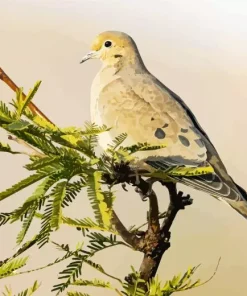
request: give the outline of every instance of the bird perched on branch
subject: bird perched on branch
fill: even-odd
[[[179,177],[178,181],[196,189],[206,192],[215,197],[226,202],[247,219],[247,192],[235,183],[228,173],[214,146],[205,132],[199,124],[193,113],[181,98],[163,84],[146,69],[134,40],[127,34],[115,31],[109,31],[99,34],[93,42],[89,53],[82,59],[81,63],[91,59],[100,59],[104,64],[94,79],[91,90],[91,120],[99,125],[106,125],[113,128],[108,132],[100,135],[99,144],[105,149],[112,140],[121,133],[128,133],[126,145],[132,145],[146,142],[152,145],[165,145],[166,147],[158,150],[138,152],[138,157],[145,160],[146,164],[153,168],[163,170],[173,166],[189,166],[195,167],[203,165],[210,165],[215,173],[190,177]]]

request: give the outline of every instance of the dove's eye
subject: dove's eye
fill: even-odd
[[[111,41],[107,41],[104,43],[105,47],[111,47],[112,46],[112,42]]]

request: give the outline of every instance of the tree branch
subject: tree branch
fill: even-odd
[[[160,231],[159,215],[159,211],[158,200],[156,195],[154,191],[152,190],[149,196],[149,208],[148,227],[148,231],[150,231],[155,234],[158,234]]]
[[[139,240],[135,234],[129,232],[120,220],[115,212],[116,211],[112,211],[112,223],[117,231],[124,241],[134,248],[134,249],[138,249],[139,241]]]
[[[153,277],[154,277],[158,269],[161,260],[164,253],[169,249],[170,245],[170,228],[179,210],[184,209],[186,205],[192,204],[192,200],[191,200],[189,195],[184,198],[182,192],[177,193],[176,184],[171,182],[169,183],[161,183],[168,188],[170,198],[170,202],[161,227],[160,231],[155,235],[156,241],[151,237],[147,235],[146,240],[149,247],[144,253],[144,257],[142,262],[140,268],[141,277],[147,282]],[[157,214],[157,219],[160,217]]]
[[[107,184],[127,183],[137,187],[137,191],[141,196],[143,201],[147,196],[149,199],[149,207],[148,228],[146,232],[141,232],[141,237],[138,237],[136,233],[129,232],[120,220],[114,211],[112,214],[112,223],[125,242],[127,243],[135,249],[144,253],[144,257],[140,267],[141,278],[148,282],[153,277],[154,277],[158,269],[160,262],[165,251],[169,249],[170,245],[170,229],[175,218],[179,210],[183,209],[188,205],[192,204],[192,201],[188,195],[184,197],[182,192],[177,193],[176,184],[171,182],[167,183],[159,181],[168,188],[170,198],[170,202],[161,227],[160,226],[159,221],[160,217],[157,197],[153,190],[150,191],[150,185],[140,177],[137,183],[136,172],[130,169],[128,165],[119,164],[116,168],[116,177],[113,181],[109,176],[105,176],[106,182]],[[4,71],[0,67],[0,79],[2,80],[15,92],[20,88],[10,79]],[[31,101],[29,107],[33,114],[38,114],[53,124],[51,120],[44,115]],[[134,279],[130,276],[125,278],[130,282]],[[143,289],[147,289],[146,284]]]
[[[169,183],[163,183],[164,186],[166,186],[169,192],[170,202],[166,213],[161,227],[161,232],[165,237],[169,231],[172,224],[179,210],[181,210],[185,209],[185,206],[190,205],[192,204],[192,200],[189,195],[185,196],[183,196],[183,192],[179,191],[177,194],[177,191],[176,184],[171,182]]]

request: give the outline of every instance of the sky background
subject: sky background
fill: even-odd
[[[93,79],[100,67],[100,62],[95,60],[79,65],[81,58],[86,54],[95,35],[106,30],[119,30],[130,34],[136,42],[147,68],[167,86],[179,95],[190,107],[216,147],[230,174],[235,181],[247,189],[246,129],[247,125],[246,109],[247,51],[247,2],[243,0],[187,0],[159,1],[130,0],[120,1],[106,0],[102,1],[22,0],[0,0],[0,65],[13,80],[27,92],[38,79],[43,81],[34,101],[44,113],[60,126],[82,126],[85,120],[89,120],[90,87]],[[192,291],[183,292],[183,296],[192,295],[242,296],[246,294],[247,257],[247,222],[233,210],[204,193],[180,186],[186,193],[190,193],[194,199],[194,204],[185,211],[180,213],[172,227],[171,248],[165,255],[160,266],[159,275],[160,279],[165,280],[180,272],[185,271],[188,266],[202,264],[195,278],[207,279],[213,272],[220,255],[222,259],[216,277],[206,285]],[[118,246],[118,248],[101,252],[95,259],[105,267],[109,273],[123,277],[130,272],[130,264],[138,269],[143,255]],[[57,275],[68,262],[49,269],[31,274],[0,280],[0,291],[10,283],[15,293],[31,284],[35,278],[43,282],[36,296],[53,295],[50,291],[53,284],[57,283]],[[128,194],[119,190],[115,206],[116,211],[127,226],[144,221],[147,207],[131,189]],[[23,167],[28,161],[27,157],[2,154],[0,155],[1,171],[0,191],[2,191],[29,174]],[[0,261],[15,252],[15,240],[21,224],[15,223],[0,228]],[[57,258],[61,254],[47,245],[40,251],[34,249],[31,253],[30,268],[39,267]],[[64,214],[79,218],[84,218],[92,214],[86,195],[82,193]],[[63,226],[52,238],[60,243],[69,243],[73,246],[84,238],[75,230]],[[1,202],[1,212],[6,212],[18,207],[33,192],[31,188]],[[157,184],[156,191],[159,197],[161,210],[167,206],[168,198],[166,191]],[[14,95],[2,82],[0,88],[0,100],[10,102]],[[100,275],[85,266],[82,277],[88,279]],[[94,295],[115,295],[102,290],[84,289]],[[39,229],[38,221],[33,225],[27,238],[31,238]],[[6,142],[7,135],[1,131],[0,140]]]

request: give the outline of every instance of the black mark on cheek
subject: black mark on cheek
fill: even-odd
[[[117,54],[113,56],[116,58],[121,58],[123,56],[119,54]]]

